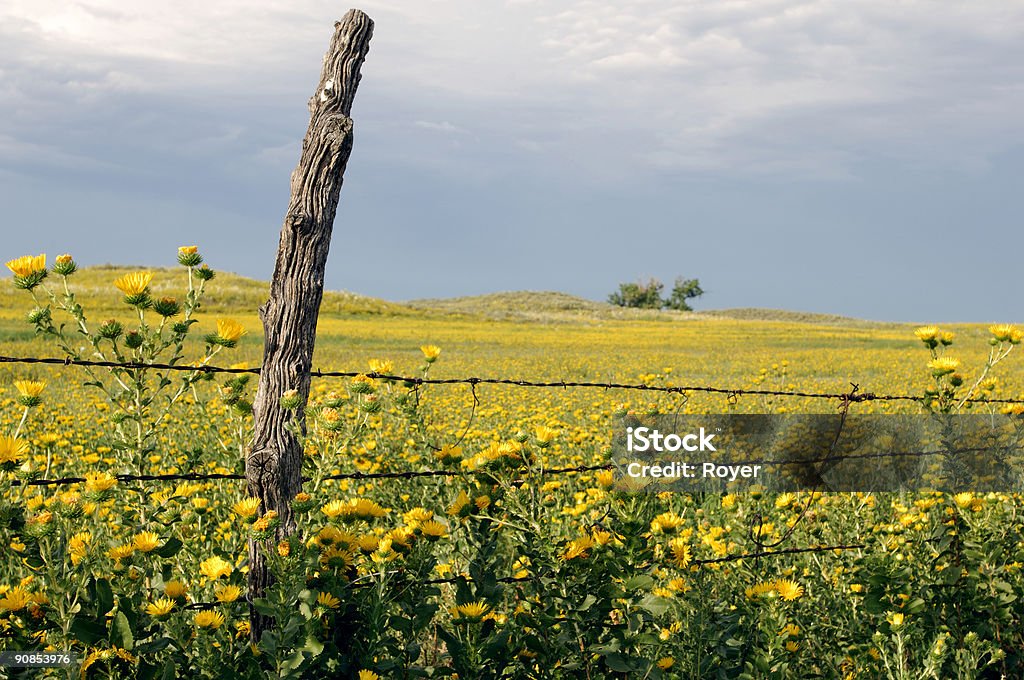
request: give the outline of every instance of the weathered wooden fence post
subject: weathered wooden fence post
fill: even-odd
[[[291,176],[291,195],[281,234],[268,302],[259,309],[265,336],[264,356],[254,406],[254,436],[246,461],[246,476],[249,493],[261,499],[263,511],[275,510],[282,521],[275,540],[249,542],[249,599],[262,596],[271,582],[264,550],[273,550],[278,541],[296,530],[290,502],[301,489],[302,446],[291,428],[305,428],[304,410],[310,387],[310,375],[318,315],[322,299],[325,268],[343,176],[352,147],[353,122],[349,116],[374,25],[365,13],[353,9],[338,23],[324,59],[318,87],[309,102],[310,120],[298,164]],[[272,623],[250,607],[252,638],[255,642]],[[303,406],[289,412],[279,405],[283,392],[297,389]]]

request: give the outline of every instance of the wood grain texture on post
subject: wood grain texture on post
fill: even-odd
[[[322,299],[325,268],[343,176],[352,147],[353,126],[350,113],[374,24],[362,11],[352,9],[337,24],[324,60],[318,86],[309,102],[310,122],[303,142],[300,160],[291,177],[291,195],[281,234],[268,302],[259,309],[264,331],[265,343],[261,374],[254,403],[254,436],[245,461],[248,492],[262,500],[261,511],[276,511],[281,522],[276,539],[249,542],[249,599],[263,596],[271,582],[264,550],[273,550],[277,542],[296,530],[290,502],[301,489],[302,447],[295,430],[305,432],[305,405],[308,399],[317,320]],[[254,641],[273,623],[250,608],[252,637]],[[283,409],[279,401],[286,390],[297,390],[301,406],[294,410]]]

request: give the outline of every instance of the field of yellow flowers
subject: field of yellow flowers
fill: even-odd
[[[455,384],[413,386],[369,375],[508,378],[819,392],[866,392],[922,396],[922,401],[853,403],[857,413],[967,409],[966,397],[1024,397],[1024,367],[1013,351],[1022,335],[1012,326],[806,323],[721,318],[581,319],[528,323],[425,310],[341,295],[325,297],[314,366],[363,373],[355,378],[315,378],[307,410],[305,486],[292,505],[299,519],[298,533],[278,543],[272,559],[276,583],[263,599],[247,597],[247,541],[275,536],[278,520],[235,479],[137,481],[117,475],[241,475],[256,376],[26,364],[0,364],[0,651],[74,652],[77,664],[41,669],[0,668],[0,677],[170,678],[189,673],[197,677],[508,678],[923,678],[1024,677],[1024,539],[1019,495],[1006,493],[792,494],[634,494],[618,489],[611,469],[552,475],[552,468],[605,465],[617,415],[627,412],[835,413],[837,402],[796,397]],[[237,367],[259,366],[262,342],[255,310],[266,294],[261,285],[208,269],[196,248],[181,248],[175,269],[78,268],[70,256],[11,259],[0,294],[0,354]],[[250,605],[277,622],[258,642],[250,639]],[[451,474],[384,479],[332,478],[342,474],[432,471]],[[733,560],[779,541],[778,550],[840,546]],[[28,483],[67,477],[82,480],[60,486]],[[282,407],[303,408],[286,392]]]

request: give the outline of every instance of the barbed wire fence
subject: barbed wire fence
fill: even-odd
[[[471,386],[473,401],[470,423],[480,402],[475,388],[480,385],[495,385],[537,389],[570,388],[634,391],[686,395],[690,393],[722,394],[733,404],[740,396],[771,396],[838,401],[840,419],[835,436],[824,455],[816,458],[743,461],[741,465],[784,466],[798,464],[832,463],[844,460],[906,457],[915,458],[950,454],[949,450],[928,450],[881,452],[856,454],[836,454],[835,450],[851,404],[868,402],[923,402],[926,397],[902,394],[881,394],[860,391],[859,385],[852,383],[849,392],[818,392],[793,390],[734,388],[704,385],[655,385],[636,383],[551,380],[546,381],[482,377],[432,378],[395,375],[364,371],[312,370],[309,375],[318,378],[353,378],[361,376],[402,385],[412,390],[428,385],[466,385]],[[718,557],[690,560],[689,567],[698,568],[785,555],[812,553],[834,553],[865,549],[867,544],[851,543],[784,548],[779,547],[792,537],[797,526],[821,492],[815,487],[809,491],[807,500],[796,519],[778,540],[768,544],[762,538],[763,518],[755,513],[750,523],[749,534],[757,550]],[[0,356],[0,364],[43,365],[65,367],[79,366],[115,369],[196,372],[205,374],[258,375],[260,368],[224,367],[209,365],[121,362],[69,358]],[[471,477],[479,472],[471,470],[430,469],[422,470],[374,472],[358,471],[326,475],[323,480],[404,480],[435,477]],[[243,481],[246,475],[230,473],[177,473],[145,475],[120,474],[115,476],[119,482],[205,482],[221,480]],[[542,475],[562,475],[615,470],[615,463],[539,469]],[[14,479],[12,485],[41,486],[63,486],[87,482],[84,477],[64,477],[52,479]],[[1024,404],[1024,398],[972,398],[964,402],[1009,405]],[[419,585],[451,585],[467,580],[466,576],[418,580]],[[533,580],[537,576],[510,576],[498,578],[498,582],[509,584]],[[218,603],[197,602],[189,605],[191,609],[214,608]],[[350,587],[362,588],[373,584],[354,582]],[[469,427],[458,437],[461,443]]]

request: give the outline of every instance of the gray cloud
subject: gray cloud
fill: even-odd
[[[670,2],[649,0],[481,3],[461,0],[421,3],[395,1],[364,4],[377,26],[355,109],[357,139],[338,223],[346,238],[338,252],[379,249],[386,233],[389,255],[412,270],[426,255],[442,267],[429,278],[405,276],[347,256],[331,284],[396,298],[479,292],[499,288],[549,287],[599,297],[616,281],[646,273],[669,278],[704,266],[714,306],[769,304],[882,316],[908,316],[922,304],[915,288],[965,223],[989,225],[997,253],[962,248],[965,269],[1005,257],[1019,241],[1008,226],[1019,209],[1024,79],[1024,6],[999,0],[935,4],[924,0]],[[171,250],[179,239],[204,240],[222,266],[267,277],[290,174],[307,121],[306,106],[338,9],[324,0],[131,3],[120,0],[56,3],[9,0],[0,11],[0,89],[6,112],[0,124],[0,193],[14,221],[29,216],[68,226],[58,238],[92,261],[139,259],[137,245],[120,246],[118,237],[144,227],[153,246]],[[879,278],[907,290],[874,295],[891,307],[887,311],[839,294],[828,273],[872,265],[907,268]],[[797,269],[760,269],[760,256],[818,262],[807,272],[823,282],[800,286]],[[662,245],[637,263],[623,259],[623,233]],[[35,252],[40,234],[21,230],[9,237],[8,247]],[[866,240],[846,243],[852,233],[875,239],[906,233],[872,258]],[[75,197],[59,205],[38,205],[55,196]],[[960,299],[979,296],[968,284]],[[999,302],[976,312],[995,315]]]

